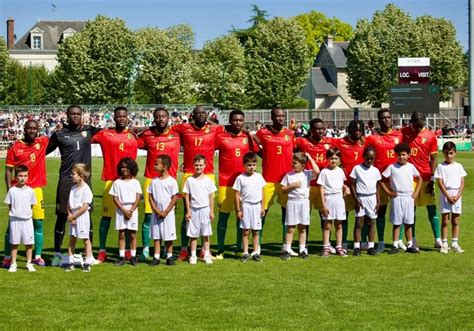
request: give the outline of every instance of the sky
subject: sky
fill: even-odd
[[[129,27],[133,30],[148,26],[164,28],[179,24],[187,23],[191,25],[195,34],[195,48],[201,49],[205,42],[226,34],[233,28],[244,28],[249,26],[248,21],[251,15],[252,3],[267,11],[269,18],[277,16],[290,17],[313,10],[319,11],[330,17],[336,17],[354,27],[359,19],[367,18],[371,19],[376,10],[383,10],[387,3],[393,3],[414,17],[422,15],[430,15],[436,17],[443,17],[451,21],[456,28],[458,39],[466,52],[468,48],[468,0],[302,0],[154,0],[48,0],[0,0],[0,35],[6,37],[6,20],[11,17],[15,20],[15,32],[18,40],[23,35],[39,20],[86,20],[93,19],[100,14],[113,18],[118,17],[124,19]]]

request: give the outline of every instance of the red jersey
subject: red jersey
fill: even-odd
[[[217,133],[223,131],[223,127],[214,125],[214,126],[207,124],[200,129],[191,124],[187,123],[173,126],[173,130],[179,133],[184,150],[184,173],[194,173],[193,159],[196,155],[201,154],[205,156],[206,160],[206,166],[204,169],[204,174],[213,174],[214,172],[213,160],[215,148],[215,141]]]
[[[256,151],[254,146],[257,145],[249,139],[248,135],[241,132],[235,135],[226,131],[224,131],[217,134],[216,141],[216,150],[219,150],[219,186],[233,186],[236,178],[244,171],[243,162],[243,156],[250,151]]]
[[[327,167],[328,163],[326,156],[327,150],[334,147],[334,138],[327,137],[323,137],[320,141],[316,143],[313,139],[310,139],[298,137],[296,140],[296,144],[300,151],[304,153],[309,153],[316,163],[321,170]],[[308,162],[305,169],[312,169],[311,164]]]
[[[381,173],[391,164],[397,162],[397,156],[394,150],[394,146],[402,142],[402,135],[401,131],[395,129],[391,129],[386,133],[374,130],[372,134],[366,137],[364,147],[372,146],[375,149],[376,155],[374,162],[374,166],[378,168]]]
[[[283,178],[292,168],[292,158],[295,145],[295,140],[293,132],[287,128],[283,128],[280,132],[275,133],[265,127],[257,131],[256,135],[262,148],[262,162],[263,176],[265,181],[273,183],[280,183]]]
[[[435,134],[425,127],[420,132],[416,132],[411,126],[402,129],[403,141],[409,145],[411,149],[411,152],[409,162],[413,164],[419,172],[424,182],[425,181],[429,181],[432,175],[432,171],[430,165],[430,156],[437,153],[437,140]]]
[[[137,154],[138,143],[136,138],[129,130],[125,130],[119,133],[114,129],[105,129],[100,131],[92,137],[91,142],[100,144],[103,156],[103,170],[101,180],[106,181],[114,180],[119,177],[117,171],[117,166],[120,160],[125,157],[129,157],[136,160]]]
[[[12,168],[19,165],[23,165],[27,166],[29,170],[27,185],[33,188],[42,187],[47,184],[46,171],[46,150],[49,139],[45,136],[37,137],[32,144],[27,143],[22,140],[16,141],[10,149],[8,149],[5,165]]]
[[[154,168],[155,161],[159,155],[166,154],[171,158],[171,165],[169,172],[172,177],[177,178],[177,171],[179,162],[180,138],[178,134],[169,127],[161,134],[155,132],[154,130],[148,129],[138,138],[138,148],[147,150],[147,155],[145,172],[144,176],[147,178],[155,178],[159,176],[159,173]]]
[[[346,177],[349,181],[351,170],[357,165],[363,162],[363,154],[364,146],[360,140],[356,142],[351,141],[348,136],[340,139],[334,139],[334,143],[336,147],[340,150],[341,154],[341,164]]]

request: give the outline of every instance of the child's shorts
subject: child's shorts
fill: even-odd
[[[329,194],[325,195],[326,205],[326,206],[329,211],[329,213],[327,217],[326,218],[323,214],[322,219],[325,220],[339,220],[341,221],[346,220],[346,214],[344,198],[342,193],[338,193],[336,194]]]
[[[120,210],[116,209],[116,220],[115,224],[116,226],[116,230],[123,230],[127,229],[128,230],[137,231],[138,229],[138,210],[136,209],[133,213],[131,218],[130,219],[126,219]],[[133,206],[131,205],[123,205],[125,208],[129,209]]]
[[[310,204],[309,199],[301,199],[299,200],[288,200],[286,210],[286,214],[285,225],[290,226],[294,226],[299,224],[304,225],[310,225]]]
[[[34,245],[34,228],[32,219],[24,219],[10,216],[10,234],[9,232],[10,237],[9,241],[11,245],[19,245],[23,243],[25,245]]]
[[[398,195],[392,198],[391,203],[390,219],[392,224],[397,226],[403,224],[414,224],[414,200],[410,194],[405,195]]]
[[[242,203],[242,208],[243,217],[240,221],[240,229],[262,230],[262,225],[261,214],[262,206],[261,202],[253,204],[247,203]]]
[[[440,195],[440,205],[441,213],[443,214],[450,213],[461,214],[462,212],[462,198],[460,197],[458,201],[457,200],[455,204],[450,204],[447,200],[445,195],[442,192]],[[459,189],[456,189],[452,190],[447,190],[450,195],[455,195],[458,193]]]
[[[89,239],[90,237],[90,223],[89,214],[87,211],[86,213],[82,215],[76,219],[76,224],[70,224],[69,231],[69,235],[75,237],[79,239]]]
[[[377,218],[377,214],[376,209],[377,199],[376,194],[372,194],[370,195],[358,195],[358,197],[362,204],[360,210],[356,211],[356,217],[361,217],[366,216],[370,218],[371,219],[375,219]]]
[[[191,208],[191,219],[188,223],[187,228],[187,236],[191,238],[197,238],[201,236],[212,236],[212,228],[210,218],[210,207],[196,208]]]
[[[158,218],[156,214],[153,215],[151,226],[150,238],[154,240],[172,241],[177,239],[176,232],[175,217],[175,213],[173,209],[165,218]]]

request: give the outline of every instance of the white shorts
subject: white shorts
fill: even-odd
[[[457,200],[455,204],[450,204],[443,193],[440,193],[440,205],[441,213],[444,214],[448,213],[461,214],[462,212],[462,198],[460,197],[458,201]],[[447,190],[450,195],[455,195],[458,193],[459,189],[456,189],[452,190]]]
[[[285,225],[290,226],[294,226],[299,224],[306,225],[310,225],[310,204],[309,199],[303,199],[299,200],[288,200],[286,210],[286,214]]]
[[[212,236],[212,228],[210,218],[210,207],[198,208],[191,208],[191,219],[187,225],[187,236],[191,238],[197,238],[201,236]]]
[[[76,219],[76,223],[74,226],[73,224],[69,224],[69,235],[75,237],[79,239],[89,239],[90,237],[90,221],[89,217],[90,217],[88,212],[87,212]]]
[[[158,218],[156,214],[153,214],[152,222],[151,225],[150,238],[154,240],[172,241],[177,239],[176,232],[175,217],[175,213],[173,209],[165,218]]]
[[[366,216],[370,218],[371,219],[376,219],[377,217],[376,206],[377,202],[377,198],[376,194],[371,194],[373,195],[365,195],[367,196],[362,195],[358,196],[360,201],[362,205],[359,211],[356,211],[356,217],[361,217]]]
[[[32,219],[23,219],[11,216],[10,217],[10,234],[9,232],[10,237],[9,241],[11,245],[19,245],[23,243],[25,245],[34,245],[34,228]]]
[[[414,224],[414,200],[411,195],[400,195],[392,198],[391,203],[390,218],[392,225],[410,224]]]
[[[254,204],[246,203],[242,203],[242,208],[243,217],[240,221],[240,229],[262,230],[262,225],[261,214],[262,206],[261,202]]]
[[[118,230],[124,230],[124,229],[137,231],[138,229],[138,210],[136,209],[133,213],[131,218],[127,220],[119,209],[116,209],[116,214],[115,229]],[[124,205],[125,209],[129,209],[133,206],[131,205]]]
[[[326,205],[326,206],[329,211],[329,213],[327,217],[326,218],[323,214],[322,219],[325,220],[339,220],[341,221],[346,220],[346,209],[344,200],[342,192],[338,194],[333,194],[325,195]]]

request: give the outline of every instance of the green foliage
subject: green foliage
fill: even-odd
[[[192,48],[194,44],[194,37],[191,27],[184,25],[174,27],[163,30],[156,28],[148,28],[142,29],[136,32],[136,36],[139,49],[139,60],[140,66],[138,74],[136,90],[140,102],[167,103],[184,103],[190,101],[193,83],[192,78],[193,57]]]
[[[8,58],[8,51],[6,43],[4,38],[0,36],[0,93],[2,93],[3,83],[5,79],[6,66]]]
[[[319,51],[320,46],[328,35],[332,35],[335,41],[348,41],[352,36],[352,25],[343,22],[337,18],[328,18],[321,12],[313,10],[311,12],[299,15],[293,18],[298,25],[305,31],[306,42],[310,52],[310,58],[314,60],[315,57]]]
[[[246,104],[246,95],[245,91],[247,75],[246,76],[245,50],[235,35],[231,34],[208,42],[204,45],[203,49],[198,55],[195,75],[198,88],[197,93],[204,102],[211,103],[221,108],[228,109],[243,108]]]
[[[236,29],[234,26],[231,32],[236,36],[242,45],[245,45],[250,37],[252,36],[255,30],[259,24],[264,24],[268,22],[268,16],[267,11],[262,9],[256,5],[252,3],[252,10],[253,14],[247,22],[252,24],[249,28],[243,29]]]
[[[59,48],[57,73],[55,82],[60,96],[65,103],[124,103],[128,98],[130,78],[136,59],[136,42],[133,34],[121,19],[112,19],[98,15],[96,19],[88,22],[80,32],[66,39],[65,43]]]
[[[279,105],[290,103],[299,95],[309,72],[308,50],[303,31],[294,21],[277,17],[265,24],[259,24],[245,46],[248,77],[247,93],[252,107],[263,108],[270,108]]]
[[[430,57],[432,70],[432,82],[438,84],[442,92],[441,99],[447,101],[450,97],[449,88],[461,85],[466,72],[462,64],[462,50],[455,36],[454,26],[448,21],[427,16],[423,16],[414,20],[408,14],[391,3],[382,11],[377,11],[371,21],[361,19],[357,24],[354,36],[350,43],[347,54],[348,89],[351,97],[361,103],[368,102],[376,106],[389,101],[389,87],[398,84],[398,71],[397,58],[402,57]]]

